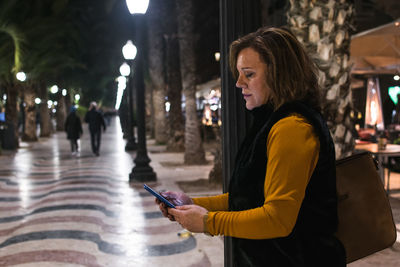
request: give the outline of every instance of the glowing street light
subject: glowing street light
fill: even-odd
[[[124,90],[126,88],[127,78],[124,76],[119,76],[117,79],[118,84],[118,88],[122,88]]]
[[[16,74],[16,78],[20,81],[22,82],[26,80],[26,74],[23,72],[19,72]]]
[[[126,88],[127,78],[123,76],[119,76],[116,80],[118,83],[118,88],[116,100],[115,104],[115,108],[117,111],[120,107],[121,102],[123,94],[123,92]]]
[[[126,151],[132,151],[137,149],[137,144],[135,139],[134,130],[134,126],[133,119],[134,121],[133,98],[133,91],[132,93],[133,88],[132,84],[133,62],[137,54],[137,47],[133,44],[131,40],[128,40],[126,44],[122,47],[122,52],[125,59],[130,64],[128,65],[125,61],[120,67],[120,71],[121,75],[128,78],[127,95],[128,114],[127,119],[128,120],[127,125],[127,142],[125,148]]]
[[[132,42],[131,40],[128,40],[126,44],[123,46],[122,51],[123,55],[126,60],[134,60],[136,56],[137,52],[137,48],[136,47]]]
[[[50,91],[52,94],[56,94],[57,93],[59,89],[57,85],[53,85],[50,89]]]
[[[122,76],[126,76],[126,77],[130,75],[131,69],[129,65],[125,62],[120,66],[120,69],[119,69]]]
[[[220,59],[220,52],[215,52],[214,56],[216,61],[218,62]]]
[[[144,14],[148,11],[147,10],[149,4],[149,0],[140,0],[142,1],[134,0],[126,0],[127,5],[128,9],[131,14]]]

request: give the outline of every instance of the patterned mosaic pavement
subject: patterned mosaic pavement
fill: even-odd
[[[193,235],[184,231],[177,223],[173,223],[162,217],[151,195],[144,191],[141,184],[129,186],[128,175],[133,165],[132,160],[136,154],[129,154],[124,151],[125,144],[118,124],[115,120],[103,136],[100,157],[95,157],[90,151],[90,142],[87,128],[84,124],[84,135],[81,141],[81,150],[79,155],[72,155],[64,133],[58,133],[49,138],[30,144],[22,143],[22,148],[16,153],[5,152],[0,157],[0,266],[152,266],[223,266],[223,243],[221,238],[211,238],[201,234]],[[160,164],[163,159],[174,160],[178,157],[164,153],[148,153],[155,160],[150,164],[157,171],[158,181],[149,184],[157,189],[178,189],[173,180],[177,177],[187,178],[189,172],[193,174],[193,178],[206,177],[211,166],[184,167],[163,168]]]
[[[15,154],[5,150],[0,157],[0,266],[48,267],[59,266],[110,266],[114,267],[137,266],[161,266],[198,267],[223,266],[223,240],[218,237],[212,238],[202,234],[193,235],[185,231],[177,224],[162,218],[152,196],[142,189],[142,184],[128,185],[128,175],[131,170],[135,153],[127,153],[123,150],[125,145],[118,121],[113,120],[111,125],[103,136],[100,157],[95,157],[90,151],[90,142],[86,125],[84,125],[84,135],[80,143],[81,150],[79,155],[71,155],[68,142],[64,133],[58,133],[47,139],[32,144],[22,143],[20,148]],[[176,182],[194,180],[207,177],[212,165],[192,166],[184,166],[182,153],[166,153],[163,147],[152,145],[149,140],[149,156],[152,160],[151,165],[157,174],[158,181],[148,184],[157,189],[180,190]],[[391,201],[394,217],[398,231],[398,239],[394,246],[353,263],[348,267],[391,267],[400,266],[400,174],[394,173],[391,179]],[[216,194],[220,192],[201,192],[195,195]],[[208,160],[212,161],[212,156],[208,153]]]

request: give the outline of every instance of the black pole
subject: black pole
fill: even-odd
[[[127,99],[128,111],[127,132],[127,142],[125,148],[126,151],[133,151],[137,149],[137,144],[135,139],[134,130],[134,123],[133,98],[133,60],[127,60],[129,64],[130,70],[130,75],[128,76],[127,87]]]
[[[230,178],[232,174],[236,154],[251,122],[249,115],[246,111],[243,98],[239,89],[235,88],[235,82],[232,77],[229,68],[229,46],[232,41],[245,34],[253,31],[261,26],[260,9],[260,1],[236,0],[220,0],[220,26],[221,76],[222,110],[222,136],[223,180],[223,191],[227,192]],[[231,237],[224,237],[224,266],[227,267],[233,266],[232,243]]]
[[[138,52],[136,58],[135,63],[136,65],[135,70],[134,77],[136,92],[136,100],[138,139],[138,148],[136,156],[134,160],[135,165],[132,170],[129,176],[131,181],[141,182],[148,181],[156,181],[156,174],[153,170],[149,164],[150,163],[150,159],[147,154],[146,141],[145,108],[145,89],[143,73],[143,65],[144,43],[143,37],[144,31],[144,15],[135,14],[136,20],[135,22]]]

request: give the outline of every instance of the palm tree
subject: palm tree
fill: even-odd
[[[38,139],[36,133],[36,106],[35,99],[37,94],[36,93],[36,89],[35,85],[36,85],[34,81],[31,82],[27,81],[29,82],[23,84],[22,86],[24,103],[25,119],[25,124],[24,131],[21,138],[24,141],[30,141],[28,142],[37,141]]]
[[[116,50],[114,42],[117,38],[112,38],[115,24],[106,22],[116,1],[98,1],[94,4],[90,1],[63,1],[37,0],[32,11],[24,21],[32,26],[27,28],[26,33],[30,41],[29,53],[24,60],[25,65],[36,88],[42,88],[42,97],[46,95],[43,83],[47,87],[56,83],[60,88],[65,88],[69,90],[81,88],[87,102],[94,100],[101,102],[102,98],[116,76],[118,60],[112,57],[110,51]],[[63,131],[68,102],[62,94],[57,94],[58,102],[56,118],[57,131]],[[48,114],[43,106],[41,117],[47,120]],[[108,97],[104,102],[110,103],[113,97]],[[43,4],[41,8],[36,8],[39,2]],[[43,125],[49,125],[45,120]],[[116,53],[120,54],[119,48]],[[49,132],[44,129],[43,133]]]
[[[29,41],[29,46],[27,46],[28,53],[24,56],[24,69],[29,73],[29,79],[24,89],[24,96],[26,116],[25,125],[25,131],[22,138],[27,141],[33,141],[37,140],[36,133],[36,111],[34,99],[39,93],[39,88],[44,91],[43,84],[50,83],[50,79],[60,82],[64,71],[69,68],[74,67],[80,67],[76,56],[77,52],[72,43],[77,42],[74,38],[72,24],[65,20],[56,12],[49,14],[43,14],[41,10],[36,13],[30,15],[24,22],[34,26],[26,28],[25,33]],[[59,112],[57,115],[57,130],[63,130],[65,118],[65,112]],[[41,117],[45,119],[44,125],[49,125],[46,121],[48,117],[46,110],[42,108]],[[59,105],[57,110],[63,110],[63,102],[62,97],[58,100]],[[40,92],[44,99],[41,100],[47,102],[47,94]],[[45,126],[45,134],[47,134]]]
[[[164,72],[165,68],[163,63],[165,51],[163,39],[164,29],[163,25],[168,15],[165,8],[164,9],[165,1],[163,0],[154,0],[150,2],[148,14],[148,26],[149,64],[149,72],[152,85],[152,95],[154,118],[154,136],[157,144],[166,144],[168,139],[167,130],[165,106],[166,87],[165,76]]]
[[[74,50],[68,49],[76,39],[74,35],[70,34],[72,31],[71,23],[62,19],[63,14],[62,10],[65,9],[68,1],[37,0],[21,4],[19,1],[11,1],[3,2],[0,8],[0,20],[8,21],[14,24],[14,28],[21,30],[25,40],[24,53],[21,55],[18,41],[14,41],[16,54],[19,53],[19,61],[16,61],[14,69],[8,67],[4,70],[5,76],[10,75],[12,70],[15,72],[22,68],[28,75],[28,81],[20,85],[25,105],[25,123],[24,132],[22,138],[28,141],[33,141],[37,140],[36,131],[36,105],[34,101],[38,93],[36,92],[38,88],[43,88],[50,77],[59,77],[62,70],[69,66],[74,62],[73,57]],[[12,109],[17,106],[14,102],[17,96],[10,95],[7,102],[7,107]],[[8,115],[17,117],[17,112],[11,111],[7,111]],[[7,50],[7,44],[1,43],[0,50]],[[42,108],[42,118],[46,119],[46,110]],[[7,54],[0,53],[1,59],[7,58]],[[47,98],[42,91],[43,100],[47,103]],[[9,94],[15,93],[15,90],[8,89]],[[2,79],[10,81],[9,84],[14,84],[11,79]]]
[[[0,56],[2,64],[0,64],[0,83],[5,89],[7,98],[6,105],[6,120],[13,129],[14,131],[14,143],[13,147],[17,148],[19,146],[18,133],[18,113],[17,108],[18,88],[18,83],[15,78],[15,73],[19,71],[21,67],[21,61],[23,37],[18,28],[14,25],[5,23],[1,16],[0,18]],[[7,9],[6,4],[1,10],[0,17]]]
[[[353,23],[354,8],[351,1],[339,1],[326,0],[322,1],[290,1],[290,8],[288,12],[289,25],[291,29],[305,46],[308,51],[317,61],[320,69],[320,84],[323,90],[322,98],[323,100],[323,113],[328,122],[329,127],[334,139],[337,158],[341,158],[349,154],[353,151],[354,143],[354,138],[352,132],[354,128],[354,122],[349,115],[353,109],[350,79],[349,49],[351,32]]]
[[[176,12],[175,7],[175,1],[168,0],[166,1],[167,9],[170,14],[169,18],[164,22],[166,27],[166,34],[164,35],[166,44],[167,92],[168,100],[170,104],[169,119],[169,138],[167,144],[167,150],[176,152],[180,151],[184,151],[184,120],[182,112],[182,89],[179,53],[179,42],[177,32]]]
[[[38,85],[38,96],[41,100],[41,103],[39,104],[40,124],[40,137],[48,137],[51,135],[52,131],[50,117],[50,115],[47,102],[48,102],[48,90],[45,82],[41,81]]]
[[[196,74],[195,49],[194,16],[192,0],[176,0],[178,17],[178,30],[180,53],[180,65],[181,69],[183,90],[185,98],[185,147],[184,162],[187,164],[202,164],[206,162],[204,150],[200,133],[200,129],[199,120],[197,115],[196,96]]]

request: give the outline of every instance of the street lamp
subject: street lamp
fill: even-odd
[[[126,44],[123,46],[122,51],[123,55],[126,60],[134,60],[136,56],[137,52],[137,48],[134,45],[131,40],[128,40]]]
[[[50,90],[52,94],[56,94],[57,93],[59,89],[57,85],[53,85],[50,89]]]
[[[129,65],[125,62],[120,66],[120,69],[119,69],[122,76],[128,77],[130,74],[130,69],[131,69]]]
[[[138,148],[136,156],[134,160],[135,165],[132,170],[129,176],[131,181],[136,181],[140,182],[147,181],[156,181],[156,174],[150,166],[150,160],[147,154],[146,141],[145,118],[145,101],[143,71],[143,53],[144,49],[143,40],[143,20],[149,4],[149,0],[126,0],[129,11],[132,14],[136,14],[136,24],[135,22],[137,42],[139,52],[136,58],[136,65],[134,78],[136,91],[136,102],[138,134]]]
[[[26,79],[26,74],[23,72],[18,72],[16,75],[16,77],[19,81],[24,82]]]
[[[144,14],[148,11],[147,10],[149,4],[149,0],[126,0],[127,5],[128,9],[131,14]]]
[[[130,67],[125,61],[120,68],[120,72],[122,76],[128,77],[127,102],[128,107],[127,130],[127,142],[125,148],[126,151],[132,151],[137,149],[137,145],[134,134],[134,129],[133,131],[134,125],[133,121],[134,116],[133,105],[132,80],[130,74],[132,73],[131,68],[132,70],[132,63]],[[134,47],[131,41],[128,41],[126,45],[122,48],[123,54],[126,60],[131,63],[136,55],[136,47]]]

